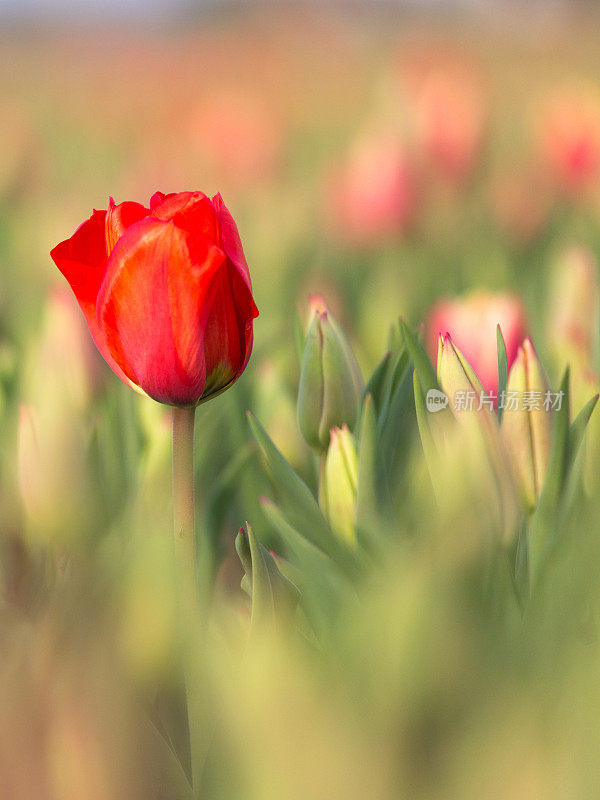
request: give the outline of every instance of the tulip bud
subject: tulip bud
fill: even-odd
[[[319,495],[322,509],[329,522],[332,529],[344,543],[355,544],[355,530],[358,458],[354,439],[347,426],[343,424],[342,428],[333,428],[330,433],[330,443],[326,458]]]
[[[479,453],[474,462],[479,470],[485,470],[488,486],[494,486],[494,497],[489,500],[497,508],[496,519],[504,537],[509,537],[513,534],[516,508],[516,499],[508,461],[500,435],[497,418],[491,407],[492,402],[469,363],[454,344],[449,334],[440,337],[437,374],[440,385],[449,398],[449,406],[460,424],[461,436],[447,438],[447,444],[451,452],[458,440],[470,441],[469,446]],[[451,463],[458,454],[449,453]]]
[[[551,440],[551,412],[548,400],[550,389],[548,379],[529,338],[528,337],[520,348],[509,374],[502,424],[502,434],[507,447],[514,476],[524,508],[530,513],[535,508],[543,486],[548,466]]]
[[[439,336],[439,343],[437,369],[437,375],[440,385],[448,397],[450,408],[457,413],[457,417],[464,420],[466,416],[461,412],[482,411],[488,411],[485,417],[489,416],[492,420],[491,408],[481,400],[488,397],[481,382],[471,366],[460,350],[455,345],[449,333]]]
[[[302,363],[298,399],[298,422],[303,436],[312,447],[321,452],[327,451],[331,428],[345,424],[352,429],[356,422],[364,385],[358,364],[345,334],[330,312],[322,308],[317,308],[312,319],[305,346]]]

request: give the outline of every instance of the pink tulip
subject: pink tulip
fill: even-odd
[[[453,341],[472,367],[487,393],[497,396],[498,382],[496,328],[499,323],[505,341],[509,369],[516,356],[520,345],[526,334],[525,310],[519,298],[513,294],[505,293],[476,292],[463,297],[442,299],[434,305],[429,314],[426,325],[426,336],[427,348],[434,362],[437,358],[439,335],[449,333]]]

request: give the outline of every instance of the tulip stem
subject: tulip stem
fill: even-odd
[[[201,705],[197,690],[194,640],[189,634],[199,630],[198,597],[194,508],[194,468],[193,464],[195,408],[173,407],[173,491],[175,574],[178,596],[178,609],[183,658],[191,759],[193,795],[198,797],[200,773],[203,761],[203,741],[201,724]]]

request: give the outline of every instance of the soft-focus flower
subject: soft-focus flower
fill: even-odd
[[[412,226],[417,209],[419,192],[414,168],[405,149],[397,136],[386,131],[359,139],[350,150],[344,164],[330,177],[328,205],[334,227],[344,236],[359,242],[368,242],[400,235]]]
[[[191,407],[226,389],[241,375],[249,359],[253,338],[253,320],[258,314],[252,295],[249,273],[236,225],[219,194],[211,199],[199,191],[165,195],[159,191],[152,196],[149,209],[136,202],[114,203],[111,198],[108,211],[96,211],[66,240],[51,250],[52,258],[70,284],[81,307],[97,347],[118,377],[160,402]]]
[[[505,341],[509,368],[516,356],[518,348],[525,335],[526,328],[525,311],[522,303],[518,297],[512,294],[477,292],[463,297],[443,299],[436,303],[429,313],[426,325],[428,350],[435,363],[440,334],[450,333],[453,342],[460,350],[473,369],[488,394],[493,394],[497,400],[498,384],[497,351],[497,338],[496,327],[500,325]]]
[[[352,430],[357,420],[359,406],[364,388],[364,384],[357,361],[345,334],[329,310],[321,304],[322,300],[317,300],[313,306],[314,312],[305,345],[301,369],[298,398],[298,422],[304,438],[311,446],[320,451],[326,451],[329,444],[331,428],[345,424]]]
[[[354,544],[356,535],[355,530],[358,469],[358,457],[354,439],[346,424],[339,428],[333,428],[330,433],[330,442],[319,489],[319,500],[323,511],[332,529],[341,540],[349,544]]]
[[[102,363],[86,329],[82,316],[72,301],[72,296],[66,286],[52,288],[47,299],[43,329],[38,352],[34,366],[29,394],[34,397],[40,385],[48,386],[52,382],[62,382],[63,400],[69,399],[77,409],[84,409],[101,388],[104,368]]]
[[[487,111],[484,84],[474,66],[451,57],[439,58],[432,56],[425,64],[415,63],[408,65],[407,78],[415,121],[418,143],[426,160],[436,175],[451,183],[458,184],[464,182],[472,174],[480,153],[484,137]]]
[[[548,338],[557,361],[563,365],[568,362],[572,368],[572,377],[575,384],[585,373],[593,371],[598,350],[600,297],[600,289],[597,264],[593,254],[583,247],[572,247],[562,253],[555,263],[554,270],[552,295],[548,320]]]
[[[515,481],[525,510],[531,512],[535,508],[543,486],[550,456],[552,411],[550,386],[543,367],[538,358],[531,341],[528,337],[519,349],[517,356],[510,370],[507,386],[507,402],[504,408],[502,420],[502,433],[512,466]]]
[[[237,185],[256,181],[272,175],[280,159],[282,147],[282,125],[273,107],[257,96],[241,91],[221,91],[217,94],[206,96],[191,115],[189,125],[190,143],[206,166]]]
[[[522,164],[512,167],[504,166],[493,178],[490,185],[490,198],[491,210],[495,221],[501,230],[519,244],[526,244],[538,237],[548,222],[552,203],[552,192],[546,175],[538,164]]]
[[[21,405],[18,429],[17,471],[20,494],[28,526],[28,533],[32,541],[50,543],[57,546],[70,546],[82,542],[95,525],[98,517],[98,505],[88,468],[86,434],[81,419],[71,413],[70,407],[62,408],[57,405],[55,397],[46,398],[42,396],[35,405]]]
[[[541,156],[545,166],[549,169],[557,184],[566,191],[572,194],[588,190],[594,183],[600,172],[600,102],[595,89],[584,87],[561,87],[548,96],[539,109],[536,121],[536,132]]]

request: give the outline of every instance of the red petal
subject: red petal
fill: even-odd
[[[221,238],[221,245],[223,249],[244,280],[250,292],[252,291],[248,266],[245,257],[236,223],[225,205],[220,194],[216,194],[211,200],[219,221]],[[257,311],[254,316],[259,316]]]
[[[195,404],[202,395],[206,377],[203,343],[203,333],[209,309],[206,300],[214,276],[225,259],[224,253],[202,237],[191,238],[189,234],[171,222],[164,222],[153,217],[147,217],[128,228],[118,241],[110,256],[107,273],[98,301],[98,317],[111,353],[128,377],[156,400],[175,405]]]
[[[95,304],[98,291],[105,273],[107,259],[105,237],[105,223],[106,211],[100,211],[94,210],[90,218],[81,224],[70,238],[57,245],[50,254],[57,266],[69,283],[80,304]]]
[[[162,203],[166,196],[163,192],[157,191],[152,196],[150,200],[150,208],[152,212],[156,207]]]
[[[177,226],[186,230],[195,237],[199,235],[204,236],[215,244],[219,244],[219,223],[212,204],[209,198],[201,192],[184,192],[180,193],[167,195],[160,204],[153,206],[152,215],[158,219],[165,221],[173,221]]]
[[[251,354],[253,339],[253,326],[252,321],[258,314],[252,295],[239,272],[229,260],[226,267],[220,270],[213,282],[211,294],[211,308],[204,331],[204,346],[207,382],[204,395],[206,398],[230,385],[242,374]]]
[[[91,217],[79,226],[72,236],[55,247],[50,254],[56,265],[68,281],[83,312],[89,329],[95,344],[101,354],[113,371],[123,380],[129,384],[129,381],[110,353],[103,334],[98,325],[96,310],[97,296],[105,274],[107,262],[105,238],[105,222],[106,212],[94,210]]]
[[[130,225],[147,216],[151,211],[138,202],[127,201],[116,205],[110,197],[109,208],[106,214],[106,250],[109,255],[118,239]]]

